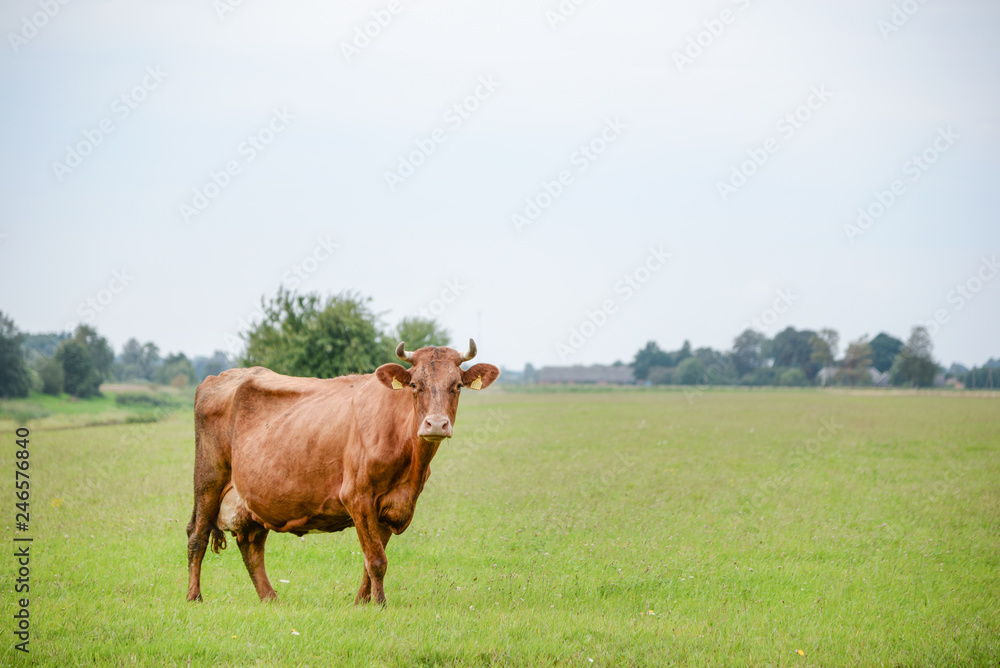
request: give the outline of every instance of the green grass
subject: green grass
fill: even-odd
[[[171,389],[152,390],[140,389],[121,392],[104,389],[102,396],[80,399],[64,394],[56,396],[33,392],[28,398],[0,400],[0,429],[8,431],[22,425],[43,429],[62,429],[87,426],[153,422],[184,406],[191,406],[194,390],[178,391]],[[116,400],[120,394],[133,398],[141,396],[150,398],[146,403],[134,402],[123,404]],[[113,386],[125,388],[130,386]]]
[[[464,396],[454,439],[442,445],[411,527],[388,544],[387,608],[352,606],[363,564],[355,532],[296,537],[271,533],[267,569],[281,601],[259,604],[235,545],[205,560],[202,604],[186,604],[185,525],[191,510],[192,425],[190,412],[177,413],[158,423],[32,432],[32,659],[47,665],[233,665],[398,666],[995,665],[1000,647],[1000,400],[985,397],[719,391],[691,394],[679,392],[493,393]],[[11,627],[13,559],[7,558],[0,584],[6,592],[0,617]],[[8,627],[0,657],[6,666],[18,661]],[[5,450],[12,463],[13,434],[7,430]]]

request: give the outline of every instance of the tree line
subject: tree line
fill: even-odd
[[[0,312],[0,397],[12,398],[29,396],[32,391],[58,396],[64,393],[80,398],[100,397],[100,384],[107,382],[142,382],[183,387],[195,384],[208,375],[216,374],[234,365],[223,352],[217,351],[210,357],[191,360],[182,353],[173,353],[161,358],[159,348],[152,342],[142,344],[135,338],[129,339],[117,357],[108,341],[89,325],[81,324],[73,332],[26,334],[19,331],[12,319]]]
[[[355,373],[368,373],[387,361],[397,361],[394,352],[397,342],[405,340],[408,349],[450,344],[450,334],[432,319],[416,317],[402,319],[394,328],[385,328],[379,315],[370,308],[371,299],[351,291],[332,296],[315,293],[299,294],[283,289],[262,301],[262,318],[242,333],[243,351],[235,361],[219,350],[210,357],[188,358],[180,352],[162,356],[155,343],[128,339],[117,356],[105,338],[89,325],[80,325],[71,333],[22,334],[11,319],[0,313],[0,397],[24,397],[32,391],[88,397],[99,394],[101,383],[138,381],[181,387],[193,385],[234,365],[263,366],[282,374],[326,378]],[[872,370],[886,374],[894,385],[924,387],[932,385],[941,368],[932,355],[931,339],[925,327],[916,326],[906,342],[886,333],[850,342],[839,357],[839,335],[834,329],[798,330],[790,326],[771,338],[749,327],[736,337],[728,352],[705,347],[693,349],[687,340],[679,350],[665,351],[653,340],[635,354],[631,366],[637,381],[660,385],[738,384],[758,386],[775,385],[794,386],[840,384],[856,386],[873,383]],[[993,360],[983,367],[970,370],[953,364],[952,375],[969,387],[993,387]],[[1000,362],[996,363],[998,384],[1000,384]]]
[[[631,365],[637,380],[656,384],[696,385],[701,384],[766,386],[770,385],[795,386],[840,384],[853,386],[873,384],[876,376],[872,371],[888,375],[888,381],[897,386],[929,387],[942,367],[933,359],[931,337],[924,326],[915,326],[906,342],[884,332],[869,340],[867,335],[849,343],[842,357],[838,358],[839,335],[834,329],[802,330],[788,327],[771,338],[749,327],[735,338],[731,350],[722,352],[707,348],[692,349],[687,340],[678,351],[664,351],[652,340],[637,352]]]

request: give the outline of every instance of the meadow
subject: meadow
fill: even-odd
[[[205,557],[202,604],[186,603],[186,523],[191,513],[193,432],[190,409],[171,413],[158,422],[63,428],[31,427],[31,654],[13,651],[14,558],[0,563],[4,665],[465,666],[719,666],[996,665],[1000,652],[1000,399],[995,395],[794,391],[632,391],[519,393],[495,389],[463,397],[454,439],[443,444],[409,530],[389,542],[385,608],[353,606],[363,563],[355,532],[301,537],[271,533],[268,543],[268,573],[281,599],[272,605],[259,603],[233,540],[222,554]],[[15,422],[3,421],[4,459],[13,477]],[[6,523],[13,535],[13,502]]]

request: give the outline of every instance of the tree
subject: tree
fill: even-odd
[[[152,381],[156,369],[161,363],[158,347],[152,341],[142,345],[136,338],[131,338],[124,344],[116,371],[116,377],[120,380],[143,380]]]
[[[804,386],[809,384],[809,382],[802,370],[796,367],[787,369],[780,374],[777,381],[778,384],[784,386]]]
[[[64,377],[64,388],[67,393],[80,398],[86,398],[100,395],[99,389],[100,381],[94,368],[87,346],[75,338],[65,341],[56,352],[56,358],[62,366]]]
[[[197,377],[199,382],[210,376],[216,376],[233,366],[233,365],[224,351],[216,350],[210,358],[197,358],[194,363]]]
[[[836,356],[839,345],[839,334],[834,330],[830,328],[823,328],[809,340],[812,347],[812,353],[809,360],[819,368],[817,369],[822,369],[833,364]]]
[[[871,376],[869,372],[871,365],[872,350],[865,335],[850,343],[836,373],[835,378],[840,382],[844,382],[853,386],[860,384],[867,384],[871,382]]]
[[[116,378],[119,380],[130,380],[142,378],[141,362],[142,358],[142,346],[137,339],[133,337],[128,340],[124,345],[116,369]]]
[[[735,370],[729,355],[716,351],[710,347],[704,347],[695,350],[692,356],[701,363],[704,372],[704,376],[701,382],[714,385],[727,384],[732,381]]]
[[[812,381],[819,369],[818,365],[812,361],[813,347],[811,342],[816,333],[810,330],[796,330],[792,327],[788,327],[775,336],[768,347],[768,353],[773,358],[775,367],[797,367],[801,369],[808,379]]]
[[[46,360],[39,371],[42,383],[42,392],[49,395],[56,396],[60,395],[64,390],[64,374],[62,365],[54,355]]]
[[[14,321],[0,312],[0,397],[26,397],[30,394],[31,383],[23,347],[24,336],[17,328]]]
[[[406,342],[406,350],[415,350],[427,346],[448,346],[450,342],[450,335],[448,331],[438,325],[435,320],[417,317],[404,317],[397,325],[393,337],[386,339],[389,361],[399,362],[394,353],[396,345],[400,342]]]
[[[870,343],[872,354],[872,366],[881,372],[886,372],[890,370],[896,357],[902,349],[904,345],[902,341],[883,332],[872,339]]]
[[[655,341],[649,341],[644,348],[640,349],[636,354],[632,364],[634,376],[638,380],[646,380],[650,369],[655,366],[664,367],[670,367],[674,366],[673,357],[668,353],[660,349]]]
[[[780,367],[769,367],[763,366],[747,374],[740,379],[740,384],[750,386],[765,386],[778,384],[781,376],[788,369]]]
[[[160,365],[161,361],[158,346],[151,342],[147,342],[141,348],[140,367],[141,377],[152,381],[156,368]]]
[[[111,378],[112,365],[114,361],[114,354],[113,350],[105,338],[100,336],[95,329],[87,325],[80,324],[74,334],[74,338],[87,347],[95,371],[100,383]]]
[[[370,373],[384,361],[384,350],[377,319],[367,306],[370,300],[353,293],[346,293],[324,299],[317,293],[298,295],[283,288],[268,301],[262,300],[263,320],[243,334],[245,349],[240,361],[244,366],[261,365],[283,374],[327,378],[354,373]]]
[[[53,357],[60,344],[65,340],[71,338],[71,334],[64,332],[59,333],[25,334],[23,344],[26,354],[26,358],[29,364],[34,363],[40,358],[49,358]]]
[[[732,353],[732,357],[738,376],[742,377],[760,367],[763,363],[762,354],[762,347],[766,338],[764,334],[748,327],[734,340]]]
[[[667,385],[672,383],[675,369],[666,367],[654,366],[649,369],[647,376],[647,380],[653,385]]]
[[[939,367],[932,357],[932,342],[928,330],[922,326],[914,326],[909,339],[895,359],[890,371],[893,384],[921,387],[927,387],[932,385]]]
[[[193,365],[184,353],[169,354],[154,373],[153,381],[165,385],[169,384],[180,387],[197,384],[197,377]]]
[[[695,357],[689,357],[679,363],[674,374],[674,383],[682,385],[696,385],[705,382],[705,370],[701,362]]]
[[[976,367],[968,371],[963,377],[963,381],[967,389],[993,389],[1000,386],[1000,360],[991,359],[980,367]]]

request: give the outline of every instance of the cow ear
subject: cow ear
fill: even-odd
[[[495,366],[490,364],[480,363],[474,365],[462,373],[462,381],[463,385],[475,390],[483,389],[489,386],[497,379],[500,374],[499,369]]]
[[[375,375],[381,383],[390,389],[398,390],[402,389],[410,384],[411,380],[410,372],[399,364],[389,363],[381,366],[376,370]]]

